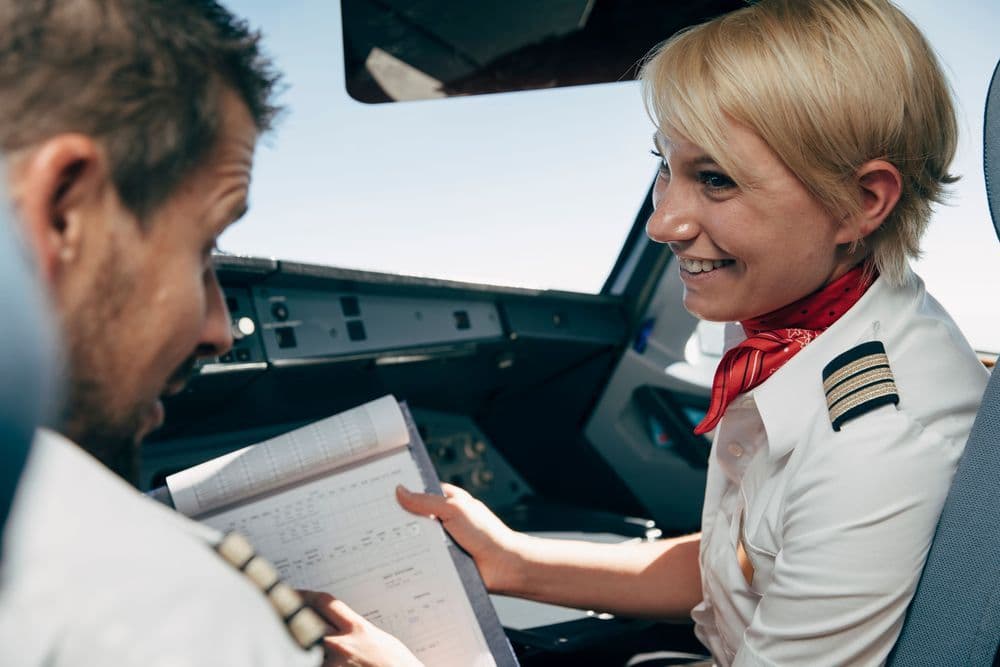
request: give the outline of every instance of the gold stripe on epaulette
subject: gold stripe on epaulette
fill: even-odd
[[[284,619],[288,619],[304,605],[300,595],[292,588],[287,584],[283,582],[279,582],[267,592],[268,598],[279,615]]]
[[[225,534],[215,548],[219,555],[231,565],[241,571],[250,561],[255,556],[255,551],[253,547],[245,537],[238,533],[234,532]]]
[[[862,390],[841,401],[837,406],[830,408],[831,421],[835,422],[848,411],[853,408],[880,397],[897,395],[897,391],[894,382],[890,381],[877,384],[867,389]]]
[[[899,405],[899,397],[885,347],[881,341],[873,340],[858,345],[838,355],[822,369],[822,383],[833,430],[840,431],[843,424],[885,405]]]
[[[869,370],[863,372],[843,382],[827,393],[827,404],[831,409],[843,398],[851,394],[857,390],[870,384],[884,380],[892,381],[894,379],[891,371],[887,366],[878,366]]]
[[[222,559],[244,574],[268,599],[298,645],[305,649],[311,648],[324,636],[327,625],[314,610],[306,606],[299,593],[287,584],[279,580],[276,568],[261,556],[257,555],[249,541],[239,533],[229,532],[215,545],[215,549]]]
[[[308,648],[314,645],[326,635],[327,625],[315,611],[308,607],[303,607],[287,621],[287,625],[295,640],[304,648]]]
[[[825,392],[829,392],[831,389],[845,378],[858,372],[879,366],[884,366],[888,367],[889,363],[887,355],[883,353],[869,355],[854,361],[839,369],[824,380],[823,384]]]
[[[259,556],[255,556],[243,569],[245,575],[262,591],[268,591],[278,583],[280,578],[278,572],[270,562]]]

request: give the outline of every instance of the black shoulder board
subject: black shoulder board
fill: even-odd
[[[857,346],[837,356],[822,370],[823,384],[833,429],[838,432],[844,423],[883,405],[899,404],[899,397],[884,346],[880,341],[870,341]]]

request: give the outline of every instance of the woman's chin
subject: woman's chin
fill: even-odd
[[[684,302],[684,307],[690,314],[698,319],[703,321],[724,323],[738,321],[741,319],[740,314],[737,309],[724,307],[720,307],[719,305],[707,304],[699,299],[690,299],[685,296]]]

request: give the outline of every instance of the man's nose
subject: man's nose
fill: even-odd
[[[233,336],[230,316],[221,287],[213,270],[206,289],[206,316],[205,323],[197,353],[201,357],[213,357],[222,355],[232,348],[233,342]]]

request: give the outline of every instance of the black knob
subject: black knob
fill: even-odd
[[[274,318],[279,321],[284,321],[288,319],[289,313],[287,306],[284,302],[274,302],[271,307],[271,312]]]

